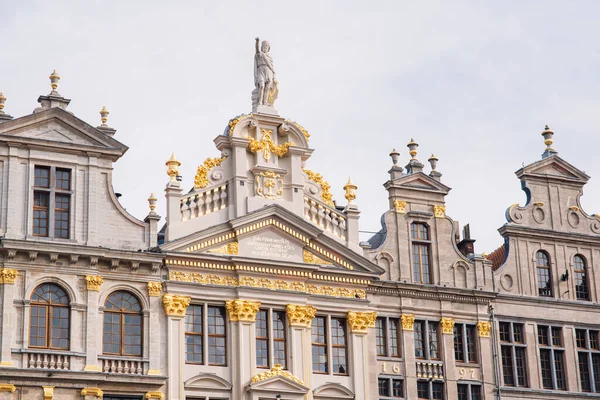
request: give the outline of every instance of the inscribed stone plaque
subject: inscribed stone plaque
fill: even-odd
[[[265,230],[255,235],[241,239],[239,242],[239,255],[244,256],[261,259],[274,260],[272,259],[296,262],[302,262],[302,246],[299,242],[294,240],[287,236],[279,234],[277,232]]]

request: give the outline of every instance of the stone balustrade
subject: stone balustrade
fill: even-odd
[[[416,374],[417,378],[437,379],[441,380],[444,379],[443,363],[440,361],[416,361]]]
[[[125,374],[144,375],[145,371],[147,371],[147,366],[148,362],[140,359],[127,358],[123,357],[98,356],[101,362],[101,371],[105,373]]]
[[[180,203],[181,221],[184,221],[203,216],[225,208],[228,206],[228,184],[223,184],[209,189],[202,192],[195,192],[181,197]]]
[[[346,239],[347,234],[346,219],[344,214],[327,205],[305,195],[304,200],[304,215],[306,219],[325,230],[342,239]]]
[[[23,368],[32,369],[68,370],[71,370],[72,366],[71,359],[72,355],[58,352],[43,352],[27,351],[24,355],[23,364]]]

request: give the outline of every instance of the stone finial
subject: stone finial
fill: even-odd
[[[356,199],[356,191],[359,187],[354,184],[353,184],[350,178],[350,176],[348,180],[348,181],[344,187],[342,188],[346,191],[345,197],[348,201],[348,204],[354,204],[354,200]]]
[[[430,158],[428,160],[431,166],[432,171],[436,171],[437,163],[439,159],[433,153]]]
[[[0,114],[5,114],[4,110],[3,112],[5,101],[6,103],[6,97],[2,94],[4,93],[0,92]]]
[[[417,160],[416,157],[417,153],[418,143],[415,142],[413,138],[412,137],[410,141],[407,145],[407,146],[409,149],[409,153],[411,156],[411,160]]]
[[[397,165],[400,153],[394,148],[390,153],[389,155],[392,159],[393,165],[395,166]]]
[[[110,113],[106,108],[106,106],[103,106],[102,110],[98,113],[101,115],[101,122],[102,122],[101,126],[104,127],[108,127],[107,122],[107,118]]]
[[[543,154],[542,153],[542,158],[546,158],[550,156],[559,153],[554,149],[552,148],[554,132],[550,129],[548,125],[545,125],[545,129],[544,130],[541,134],[543,136],[544,140],[544,144],[547,146]]]
[[[54,69],[52,73],[49,77],[49,78],[51,82],[51,86],[52,90],[51,94],[58,94],[56,90],[58,87],[58,81],[60,80],[60,76],[58,74],[55,69]]]
[[[149,204],[150,212],[153,213],[155,212],[156,205],[157,201],[157,199],[154,194],[155,193],[151,193],[150,197],[147,199]]]
[[[167,173],[170,178],[171,182],[173,182],[177,181],[177,177],[179,174],[179,167],[181,164],[175,157],[174,153],[173,152],[171,158],[164,164],[168,167],[167,172]]]

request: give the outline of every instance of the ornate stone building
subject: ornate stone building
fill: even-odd
[[[429,158],[428,173],[418,157],[416,141],[409,140],[409,164],[401,168],[399,151],[392,151],[387,189],[390,208],[382,216],[382,229],[369,240],[359,244],[357,186],[347,181],[344,205],[335,202],[324,177],[310,169],[310,134],[299,124],[281,117],[273,107],[278,91],[268,44],[257,43],[252,113],[234,117],[214,140],[216,151],[198,167],[191,191],[179,173],[180,161],[173,155],[166,163],[168,179],[165,190],[167,222],[158,233],[155,196],[149,198],[150,212],[143,222],[132,217],[120,206],[111,184],[112,164],[128,149],[113,138],[115,131],[107,126],[108,111],[102,109],[102,125],[95,129],[65,110],[69,102],[55,91],[59,76],[51,74],[53,88],[31,115],[14,119],[1,111],[6,99],[0,94],[0,227],[2,231],[0,391],[9,399],[81,399],[264,400],[525,399],[600,398],[600,279],[594,272],[594,260],[600,256],[600,216],[586,214],[578,203],[588,176],[560,158],[552,147],[552,130],[542,132],[547,148],[541,159],[516,172],[527,195],[527,204],[507,209],[507,223],[499,229],[505,244],[489,255],[475,253],[468,225],[462,229],[446,214],[445,199],[451,189],[442,182],[435,155]]]

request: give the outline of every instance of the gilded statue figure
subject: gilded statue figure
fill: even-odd
[[[278,96],[278,83],[275,78],[275,72],[273,62],[270,53],[270,45],[268,41],[263,40],[259,47],[260,40],[257,36],[255,44],[255,51],[254,74],[255,88],[252,94],[252,100],[253,110],[256,110],[258,106],[272,106]]]

